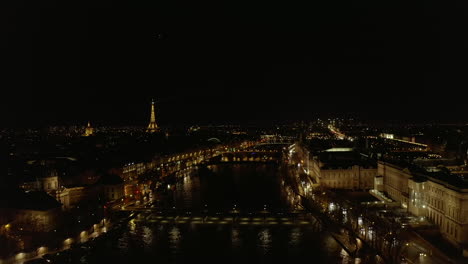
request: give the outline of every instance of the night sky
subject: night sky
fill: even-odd
[[[309,119],[331,114],[345,114],[374,119],[466,120],[467,98],[462,92],[467,89],[466,66],[467,57],[466,6],[454,3],[439,4],[434,1],[314,1],[306,6],[266,3],[253,5],[232,1],[228,4],[193,1],[189,4],[158,1],[154,4],[134,4],[106,1],[105,4],[91,6],[65,6],[51,3],[43,6],[22,5],[0,9],[1,89],[1,119],[3,126],[65,124],[82,124],[89,120],[98,125],[147,125],[151,98],[157,98],[157,120],[162,125],[176,123],[244,122],[259,120],[278,120]]]

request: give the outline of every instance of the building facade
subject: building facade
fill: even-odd
[[[55,191],[59,188],[59,178],[56,172],[52,172],[50,175],[43,177],[38,177],[36,180],[32,181],[24,182],[20,187],[24,189],[25,190],[40,190],[45,191],[49,193]]]
[[[361,161],[351,149],[340,149],[336,148],[325,151],[319,155],[310,156],[311,159],[304,165],[308,174],[312,176],[319,185],[327,188],[356,190],[361,189],[368,190],[374,188],[374,179],[377,174],[377,170],[376,166],[369,163]]]
[[[408,190],[408,181],[412,176],[408,169],[403,169],[395,165],[381,161],[379,161],[377,168],[377,175],[383,176],[383,191],[386,192],[389,197],[394,200],[400,202],[403,208],[407,208],[408,206],[409,195]]]
[[[430,179],[424,183],[424,190],[425,206],[427,209],[425,212],[427,217],[435,224],[440,227],[440,230],[449,240],[459,244],[463,244],[468,245],[468,189],[462,189],[444,183],[435,179]]]
[[[93,200],[97,200],[98,196],[98,187],[90,185],[91,186],[73,186],[65,187],[61,188],[59,192],[57,192],[57,200],[62,204],[64,209],[68,209],[73,208],[80,204],[84,202]]]
[[[390,198],[399,203],[411,213],[416,216],[425,217],[435,225],[439,227],[441,234],[454,244],[465,249],[467,248],[468,242],[468,188],[464,185],[459,186],[423,173],[419,172],[411,171],[407,168],[386,162],[378,161],[378,175],[383,177],[383,189]]]
[[[318,171],[320,180],[322,186],[329,188],[338,189],[372,189],[374,185],[374,178],[377,173],[377,168],[364,168],[358,165],[356,165],[346,168],[322,168]]]

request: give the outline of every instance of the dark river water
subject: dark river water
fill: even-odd
[[[311,225],[264,225],[202,224],[191,223],[177,224],[173,222],[149,221],[146,214],[140,221],[130,221],[124,230],[101,242],[90,251],[79,259],[78,263],[237,263],[241,264],[248,263],[354,263],[354,260],[349,259],[339,245],[326,232],[314,230]],[[206,208],[211,211],[224,211],[235,206],[242,211],[263,211],[265,204],[270,211],[290,208],[287,196],[281,183],[281,176],[277,165],[271,164],[227,164],[225,165],[215,165],[206,170],[201,171],[178,182],[174,191],[166,203],[177,208],[197,211]]]
[[[173,204],[177,208],[197,211],[206,208],[210,211],[227,211],[235,207],[238,209],[245,212],[262,210],[266,204],[267,209],[278,210],[288,208],[288,204],[284,196],[281,184],[281,176],[276,165],[272,164],[235,164],[233,165],[212,165],[207,169],[198,171],[198,177],[186,177],[176,185]]]

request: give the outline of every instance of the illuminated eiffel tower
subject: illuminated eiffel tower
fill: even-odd
[[[147,128],[146,132],[150,132],[151,133],[160,131],[159,130],[159,128],[155,120],[154,99],[153,101],[152,99],[151,111],[151,115],[150,122]]]

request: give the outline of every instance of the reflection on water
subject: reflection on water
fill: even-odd
[[[260,230],[258,237],[259,237],[259,247],[263,249],[264,253],[268,253],[271,248],[272,238],[270,232],[271,231],[267,228],[264,228],[266,229]]]
[[[153,233],[152,229],[146,226],[145,225],[142,229],[142,235],[141,237],[143,242],[145,246],[146,247],[152,246],[151,245],[153,241]]]
[[[173,249],[178,249],[179,247],[180,242],[181,238],[181,234],[178,227],[174,226],[173,226],[169,232],[169,238],[170,248]]]
[[[138,221],[130,221],[126,230],[104,245],[96,247],[96,251],[89,256],[86,263],[229,263],[305,263],[304,261],[311,263],[354,263],[333,238],[325,233],[317,231],[309,225],[263,225],[263,218],[237,225],[216,220],[218,224],[202,224],[202,220],[182,223],[167,221],[152,222],[148,220]],[[290,202],[294,204],[296,198],[285,190],[276,166],[272,165],[234,165],[212,166],[209,170],[199,171],[197,176],[185,178],[177,183],[173,198],[173,205],[179,208],[203,208],[206,203],[210,210],[231,209],[235,206],[240,210],[262,210],[265,204],[270,208],[288,208]]]
[[[231,239],[233,248],[237,248],[241,246],[241,241],[239,231],[236,227],[233,227],[231,231]]]
[[[292,228],[290,232],[290,236],[289,243],[291,246],[295,246],[299,244],[301,240],[301,234],[300,229],[296,227],[297,228]]]
[[[199,182],[198,178],[187,176],[185,176],[182,181],[177,182],[176,186],[177,202],[176,204],[177,208],[191,208],[193,201],[198,200],[199,200],[199,197],[195,197],[199,192],[200,188],[199,186],[200,182]]]
[[[135,232],[126,232],[117,240],[119,251],[125,255],[115,259],[116,263],[134,263],[124,261],[135,257],[140,258],[156,258],[158,263],[192,263],[199,261],[217,262],[216,260],[229,263],[268,263],[289,263],[302,261],[307,258],[315,263],[354,263],[346,254],[342,255],[341,249],[337,243],[328,236],[317,232],[306,226],[288,226],[276,225],[267,227],[255,225],[236,226],[232,225],[172,224],[157,224],[142,222],[137,222]],[[92,264],[101,262],[88,262]]]
[[[266,204],[268,208],[275,209],[288,207],[287,203],[283,196],[282,186],[279,184],[280,178],[276,165],[241,164],[235,165],[211,165],[210,169],[206,168],[200,169],[195,177],[186,177],[177,183],[173,198],[173,204],[176,208],[196,211],[204,209],[223,211],[231,209],[236,205],[237,209],[244,210],[262,210]]]
[[[133,232],[134,234],[136,227],[136,225],[134,220],[130,220],[128,224],[130,232]]]

